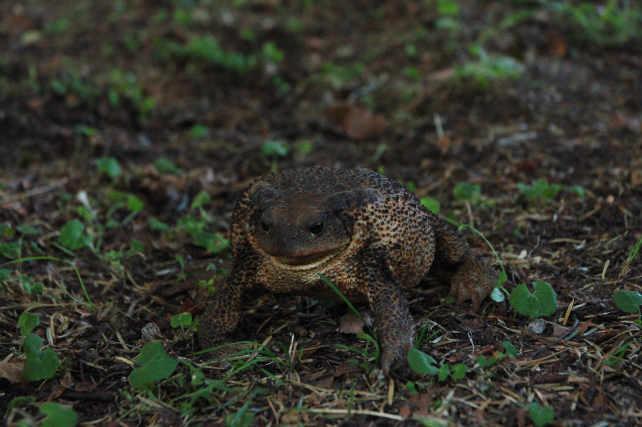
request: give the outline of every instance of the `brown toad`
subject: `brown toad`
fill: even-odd
[[[401,361],[413,344],[415,330],[405,294],[428,274],[444,278],[451,283],[451,295],[457,296],[457,303],[470,299],[476,309],[492,289],[498,277],[496,272],[469,254],[466,245],[435,215],[422,206],[417,198],[398,183],[370,170],[341,170],[323,167],[314,167],[269,174],[259,179],[247,189],[235,208],[231,225],[231,243],[233,250],[233,265],[231,275],[225,278],[210,302],[200,323],[199,338],[202,348],[220,344],[236,326],[241,315],[240,307],[242,298],[251,288],[259,286],[273,292],[313,297],[330,300],[339,300],[338,295],[320,279],[319,273],[325,275],[351,302],[368,302],[372,311],[373,325],[381,346],[381,367],[386,374],[394,362]]]

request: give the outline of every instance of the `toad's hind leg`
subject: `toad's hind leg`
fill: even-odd
[[[453,231],[441,222],[434,227],[437,244],[437,249],[434,263],[429,273],[445,280],[451,284],[450,295],[457,297],[457,304],[470,299],[474,308],[478,309],[485,297],[489,295],[497,282],[498,276],[497,272],[470,254],[466,245]]]

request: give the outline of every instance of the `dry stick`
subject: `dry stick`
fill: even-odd
[[[579,319],[576,319],[573,326],[569,328],[569,330],[564,334],[554,341],[545,345],[545,346],[541,348],[531,355],[531,359],[536,358],[542,351],[547,349],[563,340],[569,336],[577,327],[579,323]]]
[[[44,186],[33,189],[17,195],[0,200],[0,207],[5,205],[21,199],[31,197],[48,192],[60,187],[64,186],[68,181],[68,177],[63,179],[55,182]]]

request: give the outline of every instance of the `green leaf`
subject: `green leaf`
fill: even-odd
[[[529,415],[536,427],[542,427],[548,424],[553,421],[554,417],[554,413],[552,408],[547,405],[540,405],[539,403],[533,402],[529,408]]]
[[[230,245],[229,239],[225,239],[218,233],[211,233],[203,231],[195,231],[192,236],[194,243],[199,246],[203,247],[209,250],[214,253],[219,253],[227,249]]]
[[[10,259],[15,259],[19,257],[21,252],[21,248],[22,238],[17,241],[11,242],[3,242],[0,246],[0,254]]]
[[[411,381],[407,381],[406,386],[406,388],[410,394],[415,394],[418,392],[416,387],[415,383]]]
[[[285,142],[281,141],[267,140],[262,145],[261,150],[263,155],[267,157],[285,157],[289,152],[289,148]]]
[[[493,301],[500,303],[504,301],[505,300],[505,296],[503,292],[498,288],[494,288],[490,296]]]
[[[435,365],[438,363],[430,356],[413,347],[408,353],[407,359],[410,367],[415,372],[421,375],[439,375],[439,369]]]
[[[468,182],[459,183],[454,189],[453,192],[454,197],[460,200],[466,200],[470,201],[481,194],[481,188],[479,185],[475,185]]]
[[[30,278],[25,276],[18,278],[25,293],[31,296],[39,295],[43,292],[44,286],[42,282],[35,282]]]
[[[89,245],[90,241],[89,236],[84,234],[84,227],[81,221],[77,219],[73,219],[61,228],[58,241],[63,246],[73,250],[76,250]]]
[[[495,357],[491,357],[487,359],[484,355],[479,355],[476,359],[477,364],[481,367],[486,368],[491,366],[497,363],[498,359]]]
[[[513,358],[517,358],[517,351],[514,345],[511,343],[507,341],[504,341],[502,344],[506,351],[509,356]]]
[[[450,373],[450,368],[449,364],[444,364],[440,366],[438,373],[438,377],[439,381],[443,381],[447,380]]]
[[[535,289],[533,293],[530,292],[526,284],[521,284],[514,289],[510,295],[509,301],[512,307],[519,313],[523,315],[535,317],[545,316],[554,313],[557,309],[556,293],[548,283],[539,281],[533,283]]]
[[[199,139],[205,137],[209,133],[209,129],[208,127],[201,124],[195,124],[190,130],[190,136],[195,139]]]
[[[143,243],[136,239],[132,239],[130,243],[130,248],[131,253],[142,253],[143,251]]]
[[[142,366],[136,369],[130,374],[129,379],[130,383],[135,387],[143,389],[148,384],[168,378],[174,371],[179,362],[169,356],[164,352],[161,341],[154,341],[149,343],[141,349],[140,355],[133,360]]]
[[[36,235],[40,233],[40,230],[34,227],[30,226],[16,226],[16,231],[26,235]]]
[[[24,340],[24,349],[26,356],[26,361],[24,367],[24,377],[29,381],[37,381],[52,378],[55,374],[60,364],[57,354],[52,349],[39,350],[42,346],[42,341],[36,334],[29,334]]]
[[[154,162],[155,166],[159,173],[163,174],[167,174],[169,173],[177,175],[182,173],[182,170],[176,167],[174,163],[169,159],[164,157],[160,157]]]
[[[11,275],[12,272],[13,274],[13,270],[9,269],[0,269],[0,283],[5,284],[2,282],[5,282]]]
[[[181,327],[185,327],[189,326],[192,322],[192,317],[191,313],[187,312],[183,312],[185,313],[180,313],[172,317],[171,321],[170,323],[173,328]]]
[[[642,304],[642,294],[636,292],[625,290],[618,290],[614,295],[613,299],[615,304],[619,308],[623,311],[629,313],[640,313],[640,307]]]
[[[33,396],[20,396],[12,399],[9,403],[6,409],[6,413],[7,413],[11,412],[13,408],[24,405],[32,403],[36,401],[36,398]]]
[[[33,313],[27,312],[23,312],[18,321],[17,325],[21,330],[21,335],[24,337],[30,334],[33,330],[39,323],[39,316]]]
[[[436,199],[427,196],[420,199],[420,203],[430,211],[436,214],[440,213],[440,203]]]
[[[134,195],[128,193],[126,205],[127,209],[133,212],[137,213],[141,212],[144,208],[144,204],[139,198]]]
[[[14,236],[15,232],[12,228],[10,224],[6,223],[1,223],[0,226],[0,237],[5,238],[10,238]]]
[[[166,231],[169,227],[168,225],[154,218],[149,218],[148,220],[148,224],[151,230]]]
[[[108,176],[113,180],[118,178],[122,174],[122,170],[120,165],[117,159],[113,157],[104,156],[96,160],[96,164],[101,172]]]
[[[72,409],[53,402],[48,402],[40,405],[40,413],[47,415],[47,416],[42,422],[42,427],[74,427],[77,423],[77,413]]]
[[[582,198],[586,195],[587,191],[585,188],[579,185],[575,185],[572,187],[572,191],[577,195]]]
[[[191,205],[191,208],[198,208],[202,207],[211,202],[211,198],[206,191],[200,191],[194,199]]]
[[[468,369],[466,365],[461,363],[456,365],[452,366],[452,371],[451,376],[454,381],[458,380],[462,378],[466,375]]]

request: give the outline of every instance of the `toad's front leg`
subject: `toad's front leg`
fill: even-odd
[[[368,257],[359,275],[360,280],[371,307],[373,320],[373,326],[378,338],[381,350],[381,368],[385,375],[389,374],[390,368],[397,363],[404,363],[407,354],[414,344],[415,328],[414,321],[409,311],[407,298],[399,285],[397,277],[383,253],[375,253]]]
[[[245,288],[242,276],[233,274],[225,278],[208,304],[203,315],[200,320],[198,335],[199,344],[201,348],[206,349],[223,343],[226,335],[232,332],[238,324],[241,316],[241,303]]]

